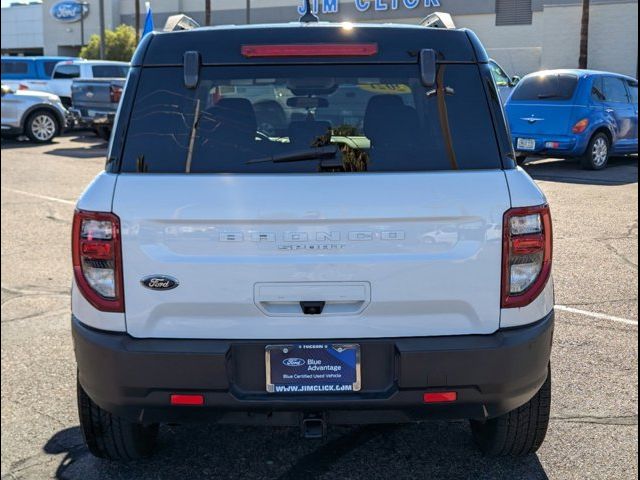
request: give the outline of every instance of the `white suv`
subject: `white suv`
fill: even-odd
[[[151,453],[160,422],[210,421],[299,426],[305,438],[323,436],[328,425],[425,421],[431,418],[470,418],[476,443],[489,455],[523,455],[536,451],[544,439],[549,418],[551,380],[549,363],[553,329],[552,236],[550,212],[544,196],[527,174],[517,166],[486,52],[473,32],[410,26],[282,25],[212,28],[147,35],[137,50],[114,127],[106,168],[79,199],[73,225],[73,332],[78,369],[78,398],[82,431],[92,454],[122,461]],[[255,105],[269,96],[272,119],[257,120]],[[261,123],[286,127],[264,131]]]

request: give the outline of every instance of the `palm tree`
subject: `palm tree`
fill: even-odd
[[[141,18],[140,5],[139,0],[134,0],[135,10],[135,23],[136,39],[136,43],[138,43],[140,39],[140,22]]]
[[[590,0],[582,0],[582,18],[581,22],[580,43],[579,64],[579,68],[584,69],[588,68],[588,46],[589,28],[590,6]]]
[[[205,25],[208,26],[211,24],[211,0],[205,0]]]

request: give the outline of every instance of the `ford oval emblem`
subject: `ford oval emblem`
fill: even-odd
[[[306,364],[305,360],[304,360],[300,358],[287,358],[282,361],[283,365],[290,367],[297,367],[302,366]]]
[[[171,277],[164,275],[152,275],[145,278],[141,280],[141,284],[147,288],[154,290],[170,290],[175,288],[179,286],[179,282],[175,279]]]
[[[82,3],[72,0],[64,0],[56,3],[50,8],[50,13],[53,18],[59,21],[71,23],[79,21],[88,14],[89,8],[87,3],[82,4]]]

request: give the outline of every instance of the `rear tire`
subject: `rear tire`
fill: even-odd
[[[60,132],[60,128],[56,115],[47,110],[37,110],[28,117],[25,124],[25,132],[31,141],[38,143],[47,143],[52,141]]]
[[[78,382],[77,387],[77,396],[80,425],[84,440],[90,452],[96,457],[119,461],[129,461],[149,456],[154,452],[158,430],[158,424],[145,425],[128,421],[104,410],[92,401]]]
[[[108,142],[110,140],[111,132],[111,127],[96,127],[94,130],[97,136],[101,139]]]
[[[492,456],[506,456],[519,457],[528,455],[536,452],[544,441],[548,427],[550,415],[551,391],[551,372],[550,367],[546,381],[534,397],[524,405],[504,415],[484,422],[476,421],[471,421],[471,427],[474,440],[485,455]]]
[[[584,154],[581,158],[581,164],[584,169],[591,170],[601,170],[607,167],[611,148],[611,143],[608,136],[604,133],[601,132],[596,134],[592,137]]]

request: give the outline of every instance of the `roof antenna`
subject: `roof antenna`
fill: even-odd
[[[310,23],[319,22],[319,18],[313,13],[310,0],[306,0],[306,13],[301,17],[299,21],[302,23]]]

